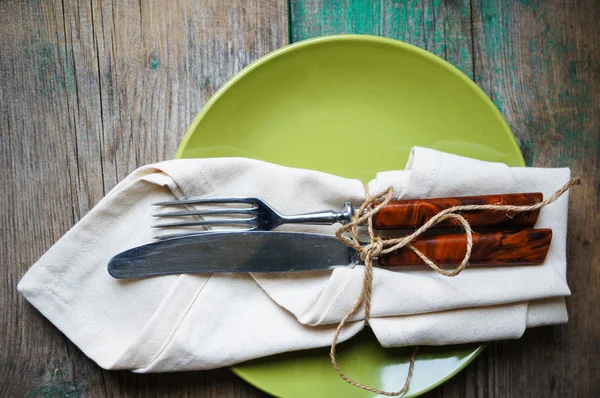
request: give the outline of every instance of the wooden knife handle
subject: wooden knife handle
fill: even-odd
[[[531,205],[542,201],[543,197],[542,193],[524,193],[520,194],[509,194],[461,197],[394,201],[390,202],[375,215],[373,219],[374,228],[382,230],[412,228],[419,227],[442,210],[455,206],[466,205],[500,204],[509,205]],[[531,227],[536,223],[540,210],[510,214],[505,211],[484,210],[482,211],[474,211],[461,213],[474,228],[481,227],[497,227],[505,228],[518,227],[522,228]],[[444,221],[437,226],[451,226],[453,221]]]
[[[501,232],[474,233],[472,251],[469,264],[476,265],[532,265],[542,263],[546,257],[552,237],[552,229],[529,229],[516,232],[509,231]],[[466,254],[466,243],[467,239],[465,234],[449,234],[445,235],[421,237],[413,242],[413,246],[439,266],[459,265]],[[425,263],[410,249],[405,247],[397,251],[381,256],[378,260],[378,264],[382,266],[398,266],[421,265]]]

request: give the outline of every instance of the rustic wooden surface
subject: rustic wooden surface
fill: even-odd
[[[45,397],[226,396],[253,397],[262,395],[225,369],[211,372],[149,376],[103,371],[85,356],[16,292],[16,284],[28,267],[130,171],[143,164],[172,158],[187,127],[209,96],[242,67],[261,56],[288,43],[287,5],[277,0],[127,1],[44,0],[40,1],[0,1],[0,113],[2,185],[0,196],[2,211],[2,269],[0,279],[0,397],[40,396]]]
[[[600,3],[593,0],[502,1],[454,0],[374,2],[366,0],[293,0],[289,3],[275,0],[129,1],[95,0],[80,2],[71,0],[5,1],[0,1],[0,113],[2,236],[1,240],[0,303],[0,396],[87,397],[146,397],[151,396],[260,397],[265,395],[225,370],[159,375],[142,375],[101,370],[16,293],[16,284],[31,264],[96,203],[113,186],[138,165],[171,158],[187,126],[209,96],[233,74],[254,59],[289,42],[320,35],[346,32],[382,35],[407,41],[445,58],[475,80],[495,102],[515,132],[529,165],[548,167],[568,166],[585,181],[572,195],[569,230],[569,282],[573,295],[567,300],[571,321],[566,325],[529,330],[521,340],[492,343],[474,363],[451,380],[427,395],[431,397],[591,397],[600,395],[600,320],[594,307],[600,302],[600,236],[599,201],[600,171]]]

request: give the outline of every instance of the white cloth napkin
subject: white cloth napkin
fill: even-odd
[[[341,207],[347,199],[358,205],[365,198],[362,182],[313,171],[289,168],[250,159],[224,158],[169,161],[139,168],[119,184],[30,268],[18,285],[19,291],[72,341],[103,368],[151,372],[215,368],[282,352],[330,345],[335,328],[359,295],[364,268],[360,266],[332,271],[285,274],[216,274],[176,275],[124,281],[111,278],[106,271],[107,261],[118,252],[152,241],[152,203],[165,199],[190,197],[261,196],[285,215]],[[467,269],[455,278],[446,278],[427,268],[393,271],[375,269],[370,326],[383,346],[438,345],[517,338],[529,327],[567,322],[564,297],[570,294],[566,281],[566,260],[565,253],[568,193],[542,210],[536,227],[553,228],[553,240],[544,265]],[[569,169],[514,168],[416,147],[404,171],[381,172],[368,186],[371,193],[382,191],[393,185],[400,198],[419,198],[541,191],[547,198],[570,179]],[[333,233],[337,227],[287,226],[280,229]],[[351,322],[340,338],[348,339],[364,327],[361,321]]]

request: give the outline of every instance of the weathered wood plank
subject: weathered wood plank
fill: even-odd
[[[545,167],[570,167],[573,173],[583,178],[584,183],[571,193],[568,252],[569,256],[568,281],[573,294],[567,301],[570,317],[568,325],[530,330],[518,341],[493,344],[479,363],[487,362],[485,369],[476,369],[479,378],[487,377],[486,383],[478,385],[480,395],[482,386],[491,393],[509,396],[532,396],[547,397],[600,395],[600,319],[595,314],[594,304],[600,300],[600,269],[596,266],[600,261],[600,249],[592,243],[600,237],[599,201],[600,157],[600,69],[600,3],[582,0],[566,4],[560,1],[473,2],[475,49],[475,74],[478,83],[491,97],[507,119],[519,141],[529,165]]]
[[[0,396],[42,395],[99,396],[191,396],[256,396],[260,394],[225,371],[153,376],[101,371],[15,293],[15,285],[28,266],[95,204],[111,186],[139,164],[171,157],[189,121],[213,90],[245,63],[286,42],[285,2],[218,2],[136,3],[100,2],[93,0],[88,4],[66,1],[0,2],[0,135],[3,167],[2,186],[3,224],[0,317]],[[440,54],[474,78],[495,101],[515,131],[530,166],[568,166],[586,182],[572,194],[569,282],[575,295],[569,299],[570,321],[569,325],[531,330],[519,341],[492,344],[472,366],[429,396],[599,396],[599,324],[593,308],[599,297],[598,249],[593,243],[600,234],[598,221],[599,99],[599,27],[600,7],[594,2],[578,1],[567,6],[558,1],[482,2],[451,1],[379,3],[360,1],[328,2],[292,1],[292,39],[297,40],[323,34],[348,32],[377,34],[398,38]]]
[[[317,36],[346,33],[375,35],[398,39],[427,50],[447,60],[471,77],[473,72],[471,26],[471,13],[469,1],[437,0],[420,1],[412,0],[374,2],[365,0],[334,1],[312,0],[292,0],[290,4],[291,9],[291,37],[293,42]]]
[[[226,370],[157,376],[142,376],[124,372],[103,372],[17,294],[15,285],[31,264],[129,172],[140,165],[172,157],[188,125],[210,95],[238,70],[261,55],[286,44],[288,35],[286,2],[277,1],[142,1],[91,0],[87,2],[71,0],[40,0],[25,2],[0,2],[0,134],[2,158],[1,198],[3,231],[1,241],[2,260],[0,300],[0,396],[146,396],[170,394],[174,396],[263,396]]]
[[[598,218],[600,186],[600,98],[593,94],[600,92],[600,3],[580,0],[566,4],[557,0],[506,2],[489,0],[413,2],[408,0],[387,2],[300,0],[291,0],[291,36],[294,41],[327,34],[352,33],[381,35],[402,40],[428,50],[448,60],[476,81],[493,100],[509,122],[520,144],[528,165],[547,167],[570,167],[574,174],[584,177],[584,184],[573,191],[569,230],[569,283],[574,294],[568,301],[570,320],[568,325],[529,330],[521,340],[494,343],[466,370],[428,395],[465,397],[486,396],[600,396],[600,321],[592,307],[600,298],[600,270],[594,265],[600,262],[600,251],[593,243],[600,235],[600,223]]]

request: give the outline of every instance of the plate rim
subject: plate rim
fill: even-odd
[[[380,36],[361,34],[336,34],[315,37],[285,45],[260,57],[243,68],[229,79],[208,99],[194,118],[182,138],[174,157],[176,159],[181,159],[186,146],[202,120],[214,104],[235,84],[240,81],[248,74],[270,60],[307,47],[320,44],[324,42],[360,42],[384,44],[396,47],[401,50],[411,52],[432,62],[446,69],[470,87],[475,93],[490,109],[504,130],[509,133],[508,137],[518,156],[520,165],[525,166],[525,161],[521,150],[514,134],[501,112],[490,98],[475,82],[459,69],[444,59],[426,50],[402,41]],[[454,377],[476,359],[485,349],[489,343],[484,341],[469,356],[467,360],[450,373],[436,382],[412,396],[418,396],[430,391],[446,382]],[[280,396],[268,388],[254,383],[252,379],[234,365],[229,367],[233,373],[256,388],[273,396]]]
[[[481,343],[468,357],[463,364],[459,366],[443,378],[420,391],[415,392],[415,394],[409,396],[401,395],[398,397],[417,397],[426,393],[438,387],[454,377],[463,370],[483,352],[489,343]],[[228,367],[234,374],[258,389],[274,397],[286,398],[267,388],[255,384],[243,373],[244,372],[234,366]]]
[[[509,133],[509,139],[519,157],[520,162],[525,165],[523,155],[515,136],[503,115],[489,97],[474,81],[452,64],[440,57],[428,51],[399,40],[379,36],[356,34],[338,34],[332,35],[315,37],[283,46],[259,58],[242,69],[233,76],[214,93],[206,102],[190,124],[179,145],[174,157],[178,159],[182,157],[185,148],[201,121],[215,103],[235,84],[251,72],[272,59],[307,47],[325,42],[345,41],[374,43],[391,45],[425,58],[447,69],[473,89],[477,96],[491,108],[494,115],[502,126]]]

